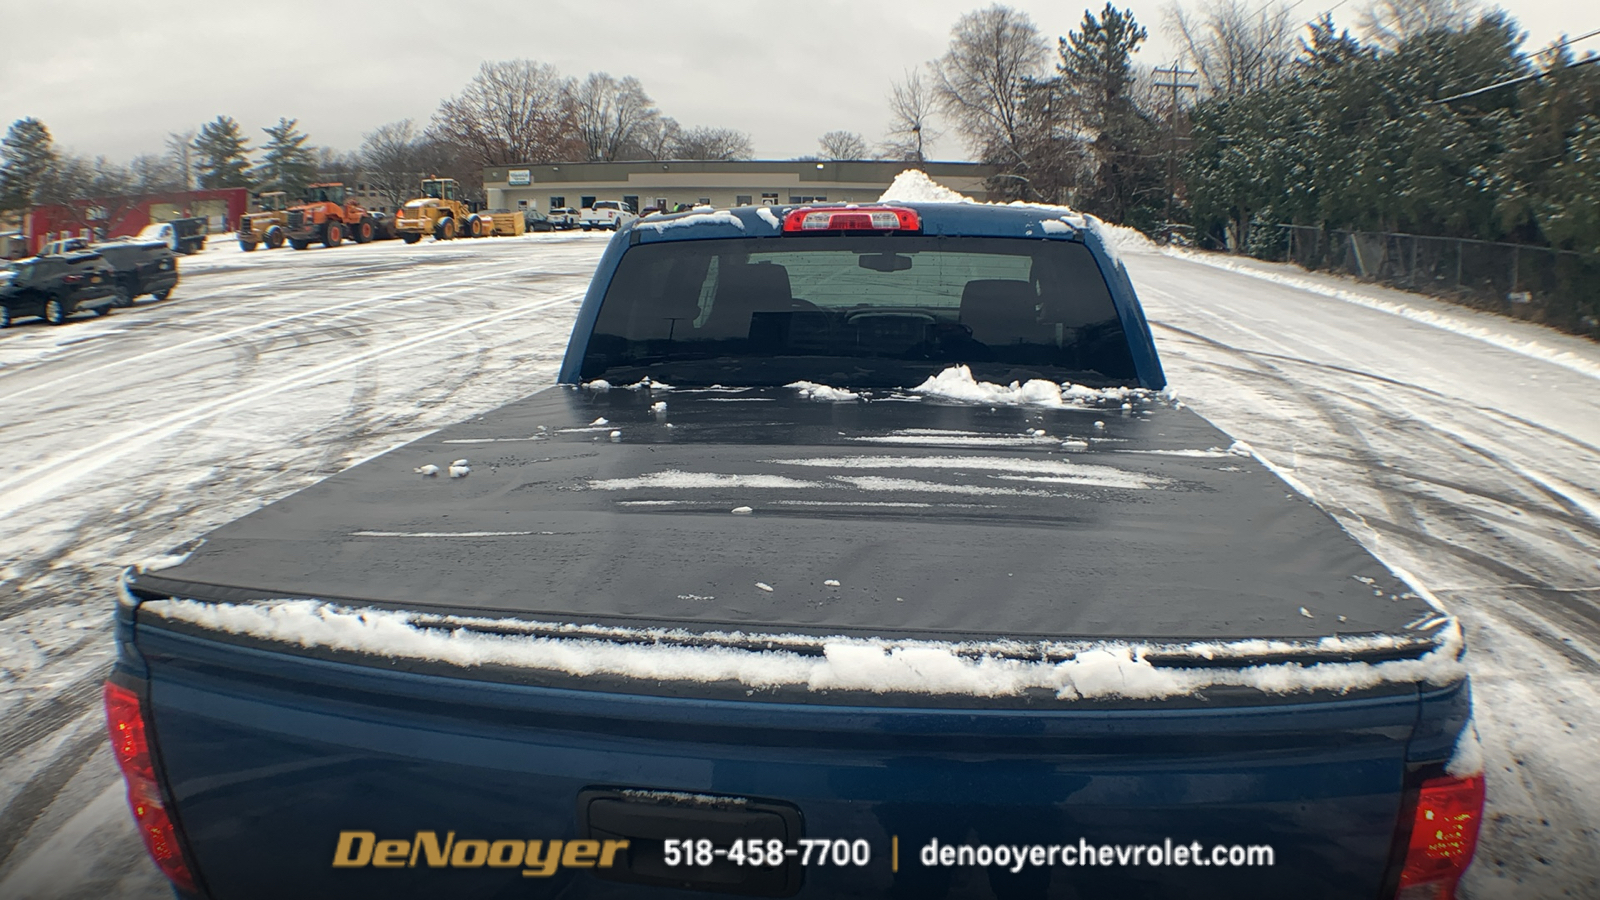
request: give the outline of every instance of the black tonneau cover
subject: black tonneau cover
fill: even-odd
[[[1219,451],[1232,441],[1194,413],[1153,401],[1098,409],[983,406],[877,393],[871,402],[808,400],[792,389],[662,391],[560,386],[385,454],[213,532],[183,565],[135,578],[139,594],[221,601],[297,596],[435,613],[703,630],[956,639],[1125,639],[1157,642],[1388,634],[1425,639],[1429,608],[1322,512],[1251,458]],[[451,479],[447,467],[461,457],[471,474]],[[430,463],[441,470],[431,479],[413,470]]]

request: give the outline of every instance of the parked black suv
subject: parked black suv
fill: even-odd
[[[88,309],[102,316],[109,313],[114,304],[114,271],[98,252],[77,251],[65,254],[33,258],[10,263],[0,273],[0,328],[8,327],[16,317],[37,316],[52,325],[59,325],[74,313]]]
[[[113,293],[116,307],[131,307],[139,296],[149,294],[160,300],[166,300],[179,281],[177,256],[166,243],[156,240],[121,240],[92,244],[82,238],[73,238],[48,243],[38,256],[45,257],[91,251],[99,253],[114,270]]]

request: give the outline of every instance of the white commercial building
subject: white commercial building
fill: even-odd
[[[541,211],[566,207],[583,208],[598,200],[621,200],[637,211],[652,207],[671,211],[680,204],[724,207],[829,202],[869,202],[877,199],[899,173],[908,168],[922,168],[934,181],[980,200],[988,198],[988,180],[997,169],[987,164],[955,162],[849,161],[786,160],[694,161],[644,161],[535,164],[486,167],[482,174],[490,208],[530,208]]]

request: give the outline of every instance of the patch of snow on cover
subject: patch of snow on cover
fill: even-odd
[[[772,227],[775,230],[781,230],[782,222],[768,206],[763,205],[757,209],[757,216]]]
[[[603,379],[597,379],[582,384],[581,387],[588,390],[599,391],[607,391],[611,389],[612,385],[607,381]]]
[[[351,538],[519,538],[530,535],[554,535],[555,532],[350,532]]]
[[[884,491],[926,493],[944,493],[987,496],[1020,496],[1047,497],[1060,496],[1052,492],[1040,490],[1004,488],[974,485],[953,484],[876,476],[833,476],[834,480],[867,491]]]
[[[1214,258],[1211,254],[1171,247],[1162,250],[1167,255],[1328,297],[1414,321],[1471,338],[1525,356],[1547,362],[1595,379],[1600,379],[1600,364],[1569,351],[1560,350],[1538,341],[1519,338],[1503,332],[1473,324],[1468,319],[1468,310],[1462,310],[1460,314],[1438,312],[1406,305],[1331,286],[1312,279],[1258,269],[1252,266]]]
[[[742,231],[745,227],[741,218],[726,211],[714,211],[712,207],[695,207],[692,214],[681,218],[661,220],[645,219],[636,224],[637,230],[652,229],[660,233],[670,229],[707,225],[731,225]]]
[[[843,401],[856,400],[862,398],[860,393],[803,380],[788,384],[786,387],[798,390],[803,398],[825,401]]]
[[[593,490],[632,490],[642,488],[675,489],[725,488],[727,487],[780,489],[828,487],[824,482],[805,481],[772,475],[728,475],[712,473],[691,473],[678,470],[666,470],[631,478],[592,480],[587,485]]]
[[[1115,387],[1109,388],[1095,388],[1069,383],[1058,384],[1044,379],[1035,379],[1003,385],[977,381],[967,365],[959,365],[945,369],[909,390],[914,393],[988,405],[1030,405],[1060,408],[1070,402],[1087,407],[1105,403],[1128,403],[1133,400],[1148,401],[1157,397],[1157,392],[1142,388]]]
[[[849,440],[866,443],[903,444],[923,446],[929,445],[953,448],[963,448],[1035,446],[1043,444],[1057,444],[1053,438],[1021,435],[1016,436],[971,434],[967,435],[954,435],[925,432],[921,429],[904,429],[900,433],[884,436],[869,436],[853,437]],[[1079,442],[1064,441],[1060,443],[1065,448],[1068,444],[1088,446]]]
[[[862,501],[798,500],[789,500],[781,499],[774,502],[780,505],[822,507],[900,508],[933,508],[934,504],[924,502]],[[963,508],[975,506],[971,504],[938,504],[942,507],[958,507]],[[980,508],[991,508],[985,505]]]
[[[975,203],[971,198],[936,182],[920,169],[907,169],[898,174],[887,190],[878,198],[878,202],[934,202]]]
[[[1161,486],[1168,483],[1167,479],[1125,471],[1109,466],[1076,463],[1060,460],[965,456],[858,456],[852,457],[785,459],[767,460],[771,464],[840,469],[945,469],[961,471],[1003,472],[1037,476],[1052,476],[1064,482],[1140,489]]]
[[[503,665],[582,675],[606,674],[655,681],[736,682],[750,688],[803,687],[813,691],[846,690],[997,697],[1016,696],[1030,689],[1047,689],[1063,700],[1103,698],[1155,699],[1190,694],[1211,686],[1242,686],[1276,694],[1321,690],[1345,692],[1390,683],[1450,684],[1464,677],[1466,668],[1458,661],[1459,635],[1414,659],[1367,663],[1283,663],[1255,666],[1182,668],[1152,665],[1145,656],[1165,648],[1102,642],[1078,647],[1070,658],[1057,661],[997,656],[1007,645],[981,642],[886,641],[866,638],[728,634],[692,635],[684,631],[443,617],[439,626],[418,625],[408,613],[301,600],[232,604],[170,599],[141,603],[149,613],[209,629],[310,648],[321,647],[382,657],[430,660],[463,667]],[[756,636],[767,649],[637,642],[640,636],[683,640],[750,639]],[[540,628],[545,634],[487,633],[471,630],[476,624],[504,628],[508,623]],[[785,648],[821,645],[822,657]],[[629,637],[629,643],[615,643],[606,637]]]
[[[1161,449],[1134,449],[1120,450],[1117,452],[1157,455],[1163,455],[1198,458],[1226,458],[1234,454],[1217,447],[1213,447],[1204,450],[1194,449],[1165,450]],[[1103,427],[1103,423],[1095,423],[1099,426]]]

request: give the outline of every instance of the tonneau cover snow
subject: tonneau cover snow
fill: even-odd
[[[1137,641],[1155,645],[1271,639],[1298,643],[1385,636],[1388,657],[1434,648],[1448,621],[1379,564],[1332,520],[1196,414],[1139,391],[1127,408],[985,406],[879,391],[863,399],[832,401],[829,393],[788,388],[680,390],[559,386],[380,456],[213,532],[183,564],[132,578],[136,596],[229,602],[301,597],[429,614],[749,634],[832,635],[949,641]],[[448,477],[457,459],[466,459],[470,475]]]

